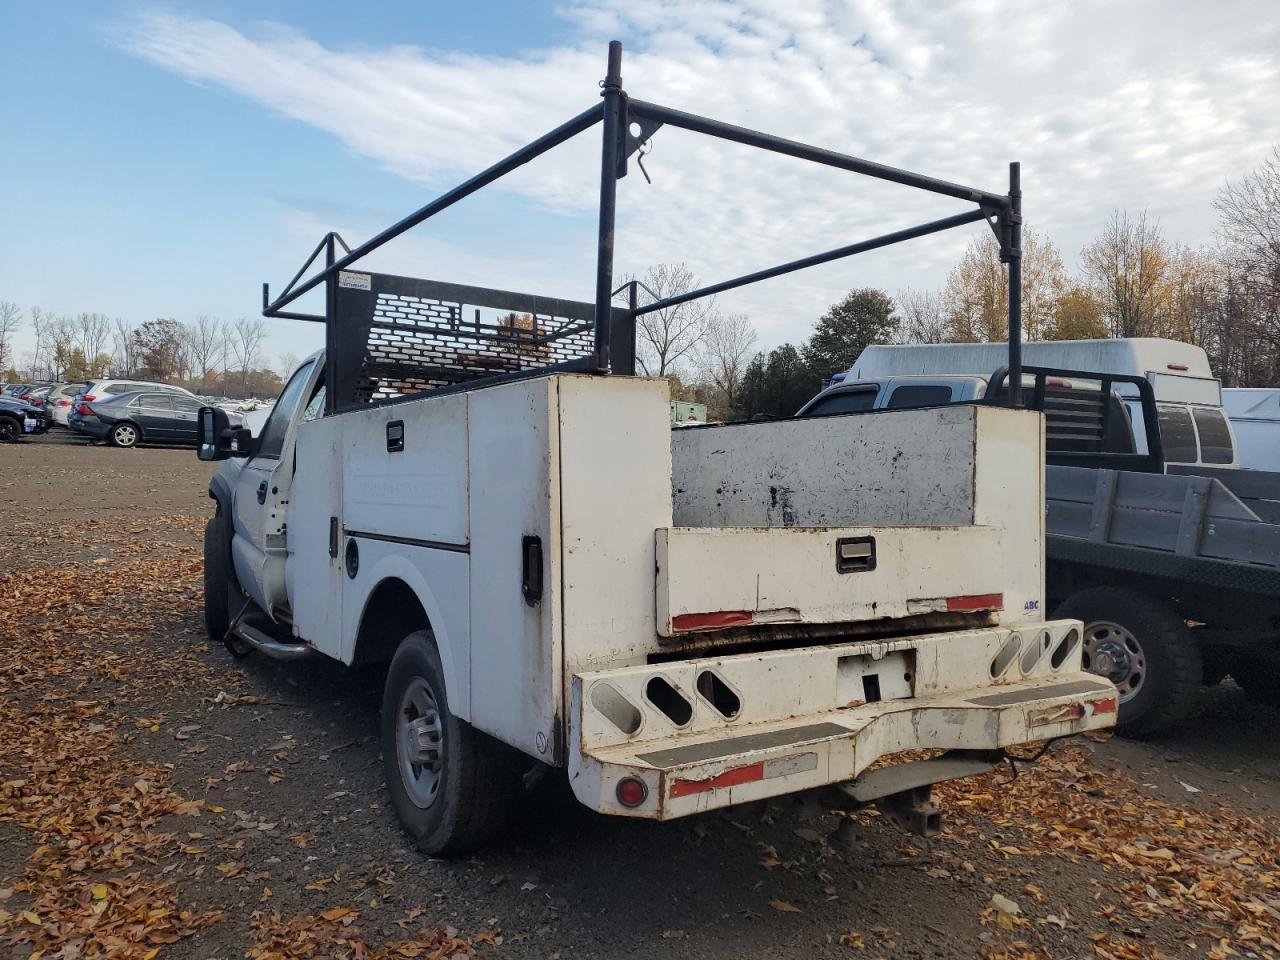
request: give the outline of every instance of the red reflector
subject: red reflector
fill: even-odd
[[[699,780],[675,779],[670,789],[670,797],[674,798],[709,791],[714,789],[758,781],[764,779],[764,762],[759,762],[730,769],[710,778]]]
[[[1117,712],[1117,700],[1113,698],[1093,700],[1087,702],[1093,709],[1094,714],[1105,714]]]
[[[1168,363],[1167,365],[1167,369],[1176,371],[1185,372],[1190,368],[1185,364]]]
[[[1003,610],[1003,593],[996,594],[973,595],[949,597],[946,601],[947,610],[953,612],[963,612],[989,610]]]
[[[627,777],[619,781],[616,788],[616,795],[619,802],[625,807],[632,808],[640,806],[647,799],[647,787],[643,781],[632,777]]]
[[[748,611],[735,611],[733,612],[695,613],[678,615],[672,618],[672,628],[681,631],[710,630],[752,623],[752,614]]]

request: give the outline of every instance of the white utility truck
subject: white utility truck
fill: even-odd
[[[1043,418],[1020,408],[973,406],[672,430],[667,381],[633,377],[635,317],[654,304],[612,307],[613,187],[631,153],[665,123],[742,141],[748,131],[622,97],[614,46],[602,103],[343,257],[335,234],[322,241],[326,267],[263,306],[268,317],[322,283],[326,292],[326,349],[298,367],[256,439],[213,407],[201,411],[201,457],[226,460],[209,487],[217,509],[205,535],[207,627],[236,651],[388,664],[382,712],[384,766],[396,814],[422,850],[447,855],[489,839],[512,804],[524,771],[538,764],[566,768],[576,798],[600,813],[663,820],[833,784],[849,802],[877,801],[913,830],[937,829],[929,784],[992,769],[1005,748],[1112,726],[1118,704],[1112,683],[1082,671],[1080,623],[1043,619]],[[353,270],[354,261],[409,226],[596,121],[605,125],[597,301],[579,302]],[[932,226],[1010,219],[1011,200],[894,170],[899,181],[982,200],[979,210]],[[883,177],[885,167],[753,133],[761,146]],[[877,763],[907,751],[932,751],[898,764]]]

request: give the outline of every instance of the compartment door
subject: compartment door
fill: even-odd
[[[342,463],[341,436],[341,417],[330,417],[299,424],[296,436],[296,464],[287,512],[287,552],[286,577],[293,618],[294,634],[331,657],[339,657],[341,653],[341,599],[343,592],[344,565],[342,527],[342,495],[344,471],[333,466]]]

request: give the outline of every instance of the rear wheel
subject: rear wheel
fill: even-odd
[[[1113,681],[1119,693],[1117,731],[1127,736],[1142,737],[1162,732],[1187,717],[1195,705],[1204,671],[1200,653],[1188,625],[1167,605],[1143,594],[1119,588],[1097,587],[1081,591],[1065,600],[1053,613],[1054,618],[1083,620],[1083,668]]]
[[[108,435],[112,446],[123,448],[130,448],[136,446],[140,437],[138,429],[135,425],[126,422],[119,423],[112,427]]]
[[[480,847],[501,832],[513,808],[519,782],[516,752],[471,727],[450,712],[440,660],[431,631],[416,631],[405,638],[393,658],[387,676],[382,705],[381,728],[384,771],[393,806],[400,821],[419,849],[430,855],[455,856]]]

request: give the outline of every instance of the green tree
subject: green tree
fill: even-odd
[[[825,378],[850,368],[864,348],[872,344],[890,342],[896,334],[899,322],[894,310],[894,302],[885,292],[872,288],[854,289],[841,300],[829,308],[819,321],[813,334],[803,348],[804,363],[819,376]]]
[[[757,353],[748,364],[742,376],[732,412],[734,419],[750,419],[757,416],[778,417],[791,417],[802,405],[822,388],[822,377],[809,366],[795,346],[788,343],[766,353]]]

